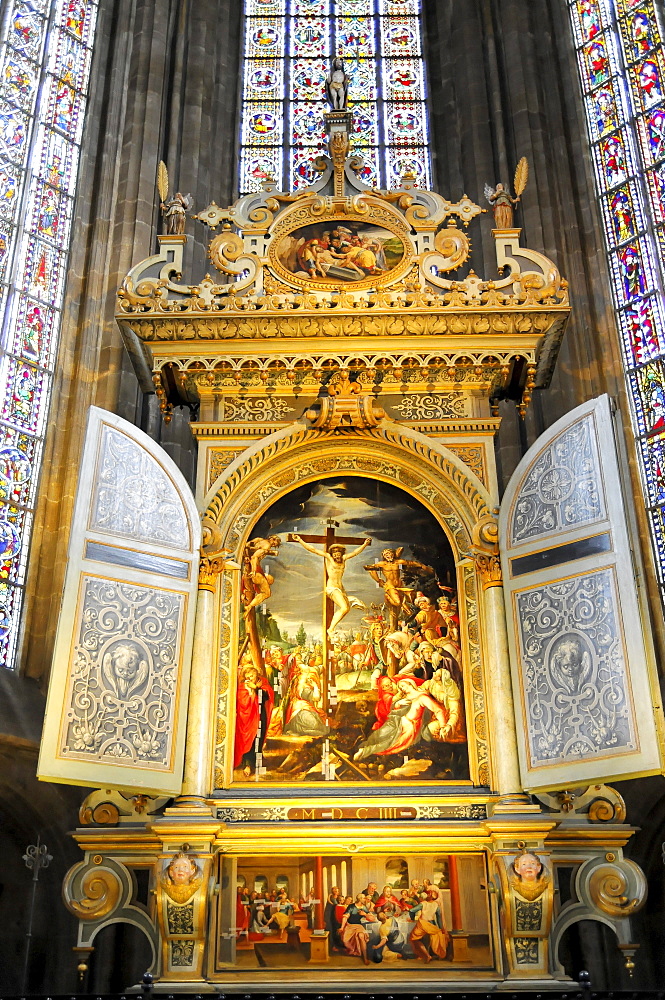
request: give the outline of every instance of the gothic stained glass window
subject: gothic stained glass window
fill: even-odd
[[[3,6],[0,25],[0,321],[3,335],[0,344],[0,665],[14,666],[30,536],[59,329],[78,164],[98,0],[12,0]]]
[[[653,0],[568,0],[596,174],[597,191],[603,215],[607,250],[614,287],[614,301],[622,339],[624,359],[648,513],[661,584],[665,588],[665,325],[664,296],[665,282],[665,57],[662,28]]]
[[[421,0],[246,0],[243,94],[239,192],[257,191],[268,176],[281,188],[303,188],[317,180],[316,159],[324,150],[325,83],[332,55],[342,55],[349,78],[349,106],[354,115],[353,150],[364,159],[359,178],[370,186],[397,188],[404,174],[414,174],[419,187],[430,187],[431,180],[420,18]]]

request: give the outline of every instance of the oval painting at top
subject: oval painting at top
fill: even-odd
[[[285,269],[297,277],[334,282],[354,282],[373,277],[383,277],[399,265],[405,252],[402,240],[389,230],[369,223],[361,222],[329,220],[325,222],[304,226],[281,238],[274,252],[277,260]]]

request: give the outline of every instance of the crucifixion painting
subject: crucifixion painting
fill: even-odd
[[[449,542],[439,523],[417,500],[396,487],[358,476],[310,483],[281,498],[258,520],[244,549],[237,676],[234,782],[259,782],[456,782],[469,780],[464,701],[464,658],[460,643],[459,618],[448,613],[456,592],[455,559]]]

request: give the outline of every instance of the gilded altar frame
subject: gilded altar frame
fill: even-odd
[[[473,535],[494,525],[489,494],[477,478],[452,452],[421,434],[384,422],[380,428],[339,433],[313,431],[301,423],[273,434],[237,457],[211,488],[206,499],[205,521],[215,525],[218,545],[230,553],[217,590],[217,614],[219,646],[216,705],[216,740],[211,788],[228,790],[232,779],[228,750],[230,733],[225,721],[233,716],[236,675],[234,651],[238,644],[238,609],[240,605],[240,556],[252,528],[267,506],[297,486],[342,472],[381,480],[400,487],[420,501],[437,518],[449,540],[456,558],[465,654],[464,671],[468,692],[467,699],[471,777],[469,791],[475,786],[493,786],[487,732],[485,665],[482,661],[480,635],[484,627],[483,592],[476,575]]]
[[[353,175],[353,162],[332,151],[315,185],[299,193],[278,192],[271,181],[226,209],[211,202],[195,219],[219,232],[209,243],[209,258],[219,275],[183,284],[186,235],[162,235],[157,252],[131,269],[118,294],[117,320],[143,389],[156,392],[166,422],[176,406],[200,407],[201,423],[191,425],[201,447],[197,490],[203,530],[182,778],[174,801],[128,791],[120,774],[116,792],[94,791],[83,804],[77,839],[85,858],[65,879],[65,904],[79,919],[78,950],[91,950],[96,933],[116,919],[132,923],[150,937],[162,985],[206,982],[249,989],[263,980],[261,970],[243,971],[220,959],[220,936],[233,934],[234,887],[224,866],[246,856],[323,855],[371,859],[398,852],[427,859],[440,854],[484,856],[493,967],[468,971],[462,959],[443,976],[449,982],[551,981],[565,976],[551,945],[578,919],[601,919],[612,926],[627,954],[632,946],[627,918],[645,899],[643,876],[621,853],[631,834],[620,795],[603,785],[530,799],[520,776],[499,542],[498,491],[491,450],[499,400],[512,398],[523,416],[535,389],[548,386],[569,312],[567,284],[552,261],[520,244],[520,229],[492,230],[499,277],[458,276],[471,251],[466,228],[483,210],[465,195],[455,204],[404,179],[398,191],[368,190]],[[469,782],[359,783],[234,783],[229,750],[233,740],[242,561],[249,536],[265,509],[297,487],[341,473],[391,483],[419,501],[441,526],[455,555],[471,776]],[[279,241],[306,226],[335,223],[383,226],[403,242],[403,258],[387,272],[338,281],[288,268],[277,252]],[[196,886],[190,914],[172,924],[161,879],[170,859],[190,854],[205,877]],[[539,926],[525,927],[525,910],[510,878],[510,864],[523,852],[536,854],[550,880],[539,902]],[[418,975],[352,977],[353,988],[439,986],[443,968],[415,967]],[[557,864],[570,866],[574,892],[567,909],[555,903]],[[147,906],[137,904],[132,869],[150,868],[152,892]],[[318,984],[325,959],[284,978],[299,985]],[[338,147],[346,119],[329,116]],[[441,403],[432,415],[422,401],[437,395]],[[325,977],[349,990],[349,979],[334,974]]]

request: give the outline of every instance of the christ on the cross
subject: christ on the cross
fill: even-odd
[[[298,534],[291,534],[289,540],[297,541],[303,548],[325,560],[326,574],[326,594],[335,606],[335,611],[327,631],[329,637],[333,635],[336,627],[348,613],[352,607],[366,609],[366,605],[358,598],[347,594],[343,584],[343,576],[347,561],[359,555],[371,542],[371,538],[366,538],[361,545],[347,554],[345,545],[337,543],[331,544],[327,550],[321,551],[303,540]]]

